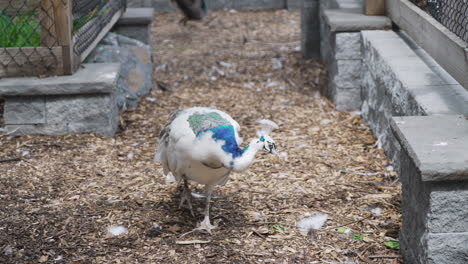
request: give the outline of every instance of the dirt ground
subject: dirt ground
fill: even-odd
[[[154,40],[155,79],[171,88],[172,92],[155,87],[149,97],[143,98],[140,107],[123,114],[121,129],[114,138],[90,134],[61,136],[0,136],[0,263],[400,263],[398,251],[383,244],[397,239],[400,222],[400,187],[397,178],[382,150],[377,148],[375,139],[357,113],[341,113],[334,110],[333,106],[315,92],[326,83],[324,67],[318,61],[302,61],[299,50],[300,16],[298,12],[276,11],[238,12],[212,11],[203,23],[190,23],[185,29],[178,25],[180,14],[158,14],[152,31]],[[226,185],[215,188],[218,198],[213,203],[212,219],[218,226],[211,235],[199,232],[182,235],[192,229],[202,220],[203,200],[195,200],[196,218],[192,217],[187,209],[178,209],[180,191],[175,184],[166,183],[161,166],[153,161],[159,131],[173,110],[191,106],[214,106],[231,114],[241,125],[241,135],[246,141],[255,136],[256,120],[266,118],[278,123],[281,127],[270,135],[276,140],[280,157],[259,153],[254,164],[247,172],[233,175]],[[327,214],[328,219],[322,228],[301,233],[296,223],[316,212]],[[113,237],[106,231],[110,225],[121,225],[128,229],[128,233]]]

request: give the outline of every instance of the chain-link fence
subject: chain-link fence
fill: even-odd
[[[125,6],[125,0],[0,0],[0,77],[35,76],[44,76],[70,74],[83,59],[83,52],[90,49],[98,36],[103,34],[110,30],[110,22],[115,23]]]
[[[50,73],[59,73],[61,65],[61,50],[57,48],[59,42],[57,36],[55,29],[56,22],[54,12],[54,6],[52,0],[43,1],[25,0],[0,0],[0,77],[11,76],[21,76],[40,75]]]
[[[468,0],[410,0],[424,10],[455,34],[468,43]]]

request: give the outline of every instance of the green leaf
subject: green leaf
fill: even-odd
[[[362,241],[367,237],[369,236],[367,235],[354,235],[353,234],[352,239],[360,241]]]
[[[273,228],[281,232],[286,232],[287,230],[287,228],[277,224],[276,224],[272,226]]]
[[[349,233],[350,231],[350,229],[345,227],[340,227],[336,229],[337,232],[342,233]]]
[[[384,246],[385,245],[390,248],[393,249],[400,249],[400,243],[397,241],[386,241],[388,242],[384,242]]]

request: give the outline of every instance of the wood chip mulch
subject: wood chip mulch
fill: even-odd
[[[154,39],[155,87],[150,95],[142,100],[139,107],[122,115],[121,129],[114,138],[90,134],[59,136],[11,136],[0,133],[0,263],[401,263],[398,251],[387,247],[384,242],[397,240],[400,223],[400,183],[383,151],[377,148],[375,138],[357,113],[335,112],[333,105],[315,92],[326,83],[324,66],[317,61],[304,61],[300,55],[300,13],[284,11],[261,11],[239,12],[220,10],[211,12],[203,23],[190,23],[185,29],[177,24],[181,17],[175,13],[158,14],[152,31]],[[270,135],[276,140],[280,157],[260,153],[249,171],[233,175],[226,185],[217,187],[211,218],[218,226],[211,235],[198,232],[189,233],[203,218],[204,199],[195,199],[196,217],[191,217],[187,208],[178,209],[180,191],[175,184],[166,183],[161,166],[152,161],[159,131],[173,110],[191,106],[214,106],[231,114],[242,125],[241,134],[246,142],[255,135],[257,119],[271,119],[281,126]],[[318,212],[329,215],[325,226],[302,233],[297,226],[299,221]],[[124,226],[128,231],[117,237],[106,231],[111,225]],[[156,82],[170,88],[172,92],[157,87]],[[194,186],[199,193],[202,186]]]

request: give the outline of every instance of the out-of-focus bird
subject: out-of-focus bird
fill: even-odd
[[[233,171],[244,171],[251,165],[257,152],[263,151],[277,155],[276,144],[269,134],[273,129],[279,128],[276,124],[269,120],[260,120],[261,130],[256,133],[258,137],[252,140],[243,148],[239,148],[242,141],[238,134],[241,126],[227,114],[214,108],[194,107],[172,113],[169,123],[161,130],[159,145],[156,150],[155,161],[162,163],[165,176],[171,172],[176,180],[183,183],[183,190],[179,208],[186,202],[192,214],[191,193],[187,181],[191,181],[205,185],[206,197],[206,206],[203,220],[198,229],[203,229],[210,233],[213,227],[210,222],[209,215],[210,202],[213,189],[215,185],[223,185],[227,182],[229,174]]]
[[[186,25],[187,21],[192,20],[201,20],[206,16],[207,12],[207,6],[205,2],[205,0],[173,0],[171,1],[176,2],[177,5],[184,15],[184,17],[180,22],[184,25]]]

